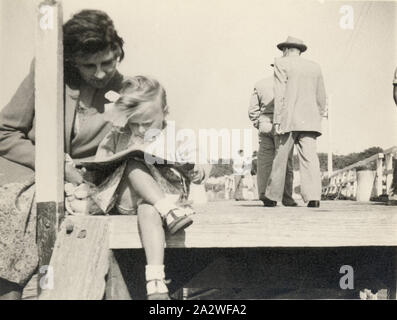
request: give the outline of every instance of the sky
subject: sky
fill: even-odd
[[[84,8],[99,9],[106,11],[114,21],[116,28],[125,41],[126,56],[119,69],[123,74],[130,75],[144,74],[157,78],[166,89],[171,112],[170,119],[176,120],[178,126],[196,130],[208,128],[251,129],[255,149],[257,142],[257,133],[250,123],[247,113],[251,93],[255,82],[273,73],[270,64],[281,52],[275,47],[290,35],[302,39],[309,48],[302,56],[320,63],[329,100],[330,121],[323,121],[323,134],[318,140],[318,151],[339,154],[358,152],[373,146],[388,148],[397,145],[397,110],[392,97],[392,78],[397,65],[396,26],[397,2],[281,0],[274,1],[250,0],[68,0],[63,2],[64,21],[70,18],[72,14]],[[30,62],[34,54],[34,0],[0,0],[0,108],[7,103],[28,71]],[[353,8],[354,29],[342,29],[340,23],[345,13],[339,11],[344,4]]]

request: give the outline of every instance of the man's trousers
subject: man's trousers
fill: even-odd
[[[313,132],[296,131],[275,136],[279,147],[278,148],[273,162],[272,169],[266,190],[266,197],[274,201],[279,201],[282,199],[284,188],[286,181],[286,174],[288,159],[293,149],[294,145],[296,146],[299,163],[301,194],[304,201],[321,200],[321,182],[319,161],[316,149],[316,142],[317,134]]]
[[[263,133],[259,134],[259,145],[257,167],[257,179],[258,191],[259,199],[263,199],[265,195],[268,182],[270,175],[272,171],[272,167],[278,145],[279,138],[278,140],[272,131],[268,133]],[[283,201],[289,203],[294,202],[292,197],[293,187],[293,161],[292,163],[293,147],[288,156],[286,164],[285,184],[285,188],[283,188]]]

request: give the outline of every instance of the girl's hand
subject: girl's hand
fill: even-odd
[[[196,165],[195,166],[189,173],[189,178],[190,178],[192,183],[199,184],[204,180],[205,176],[205,172],[203,168],[203,167]]]

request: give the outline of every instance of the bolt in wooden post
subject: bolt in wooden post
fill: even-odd
[[[60,218],[64,215],[63,194],[64,147],[63,118],[63,57],[62,34],[62,13],[61,4],[56,1],[43,1],[38,5],[36,15],[35,58],[35,116],[36,126],[35,163],[36,185],[37,219],[37,233],[39,256],[39,285],[44,283],[41,279],[44,275],[45,266],[49,264],[55,240]],[[39,292],[43,286],[39,287]]]

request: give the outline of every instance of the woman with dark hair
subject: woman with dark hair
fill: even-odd
[[[104,120],[104,106],[107,101],[104,95],[109,91],[120,91],[123,77],[117,70],[117,64],[124,58],[123,41],[115,29],[113,22],[106,13],[96,10],[83,10],[72,17],[63,27],[64,59],[64,76],[65,144],[65,152],[75,161],[94,156],[99,144],[110,129],[110,124]],[[0,111],[0,167],[7,168],[7,172],[14,173],[18,171],[31,174],[29,179],[0,186],[0,299],[20,299],[24,287],[36,270],[38,260],[36,242],[36,212],[34,202],[34,172],[35,166],[34,63],[29,72],[9,103]],[[65,164],[65,181],[78,184],[84,181],[81,172],[75,168],[68,160]]]
[[[73,18],[66,22],[63,28],[64,62],[64,69],[65,83],[71,86],[77,86],[81,85],[81,80],[87,80],[81,69],[75,59],[80,59],[89,56],[95,55],[101,52],[108,51],[113,53],[120,62],[124,58],[123,41],[118,35],[115,29],[112,21],[104,12],[93,10],[84,10],[73,16]],[[101,86],[106,84],[106,80],[110,80],[117,70],[113,67],[105,80],[101,83],[95,82],[94,86]]]

